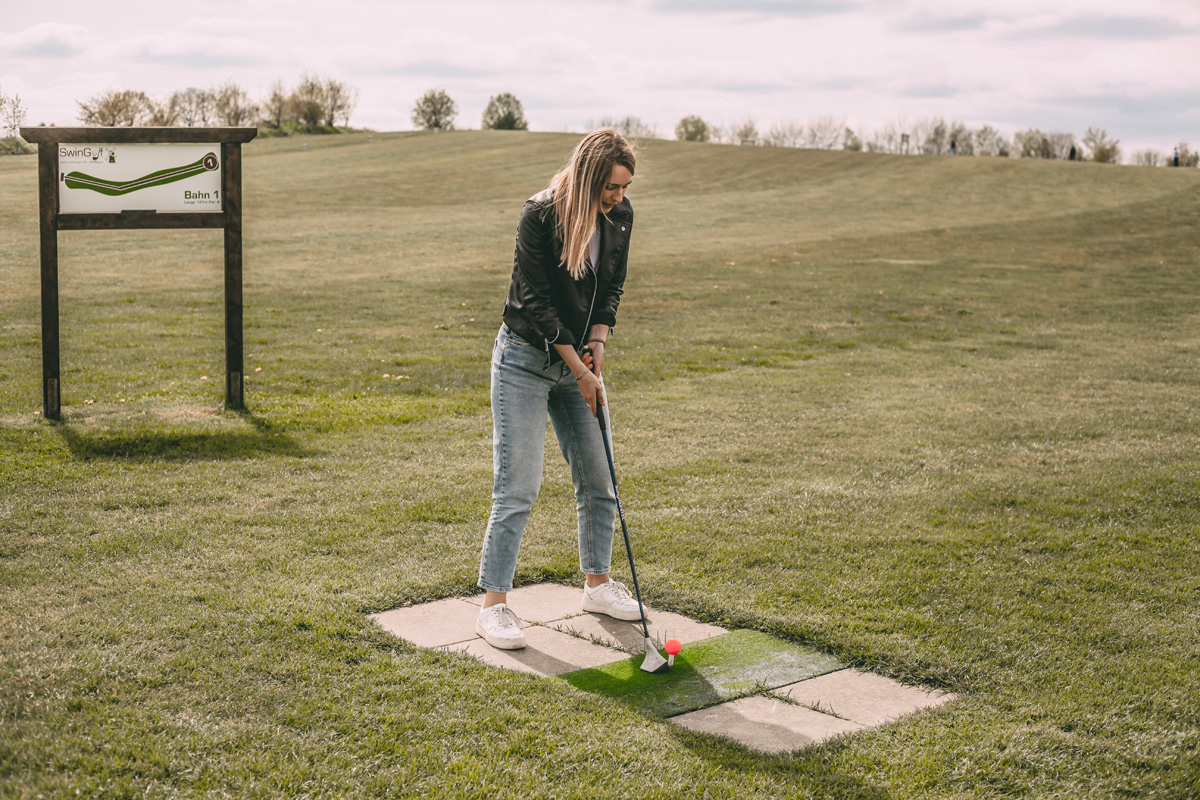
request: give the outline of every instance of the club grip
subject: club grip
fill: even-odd
[[[596,415],[598,419],[600,427],[602,431],[606,431],[606,426],[605,415],[603,412],[603,406],[597,406],[597,411]]]

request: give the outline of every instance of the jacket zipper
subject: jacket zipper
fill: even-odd
[[[594,309],[594,303],[598,292],[599,274],[599,265],[596,265],[593,275],[594,279],[593,293],[582,336],[584,340],[583,344],[584,348],[587,344],[586,340],[590,326],[591,315]]]
[[[584,341],[582,345],[577,345],[577,352],[580,352],[582,346],[586,346],[586,339],[590,324],[591,315],[594,310],[594,303],[598,292],[599,274],[599,265],[594,265],[593,275],[594,281],[592,297],[590,302],[582,337]],[[550,346],[550,340],[544,338],[544,346],[546,354],[546,359],[543,367],[543,371],[548,371],[551,363]]]

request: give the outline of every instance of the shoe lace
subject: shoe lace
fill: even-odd
[[[500,629],[520,628],[520,624],[519,620],[515,614],[508,606],[496,608],[492,612]]]
[[[626,585],[618,581],[612,580],[609,588],[619,600],[629,600],[633,598],[632,594]]]

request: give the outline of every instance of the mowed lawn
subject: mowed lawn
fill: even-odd
[[[223,412],[222,236],[211,231],[60,233],[64,423],[42,421],[35,158],[0,158],[0,797],[432,797],[1193,798],[1200,794],[1200,232],[1200,171],[970,158],[934,158],[645,142],[631,197],[636,209],[630,273],[607,368],[621,486],[643,586],[654,606],[811,645],[884,675],[960,693],[958,702],[792,755],[769,757],[667,723],[555,681],[492,669],[464,655],[427,652],[387,636],[367,619],[368,612],[472,591],[492,486],[487,364],[508,282],[518,210],[566,158],[577,136],[468,132],[311,138],[256,141],[245,147],[247,414]],[[550,439],[544,489],[524,542],[518,582],[578,581],[569,477]]]

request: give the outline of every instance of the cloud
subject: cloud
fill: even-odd
[[[736,14],[760,16],[791,17],[813,17],[847,13],[857,10],[858,3],[835,0],[658,0],[651,5],[652,10],[668,13],[713,14]]]
[[[1157,41],[1198,33],[1195,27],[1167,18],[1128,16],[1089,16],[1079,15],[1067,18],[1055,24],[1014,31],[1008,37],[1012,39],[1053,39],[1074,38],[1137,41]]]
[[[1096,93],[1081,95],[1062,95],[1044,99],[1048,103],[1072,108],[1114,111],[1123,117],[1136,118],[1156,118],[1171,117],[1195,119],[1200,116],[1200,91],[1185,88],[1181,91],[1142,93]]]
[[[955,97],[965,92],[965,88],[945,83],[928,83],[926,84],[916,84],[901,89],[897,92],[900,96],[923,99],[941,99]]]
[[[51,59],[66,59],[73,58],[87,51],[90,43],[87,28],[81,26],[62,23],[41,23],[16,34],[0,34],[0,49],[14,56],[28,58]]]
[[[895,26],[898,30],[910,33],[948,33],[974,31],[982,30],[995,17],[980,13],[961,15],[932,15],[927,13],[913,16]]]
[[[873,78],[843,76],[818,80],[810,83],[812,88],[824,91],[841,92],[859,90],[872,87],[879,82]]]
[[[254,20],[224,17],[191,18],[173,29],[117,41],[114,46],[119,52],[137,62],[195,70],[255,67],[270,63],[269,53],[277,49],[275,45],[296,36],[299,29],[296,22],[271,18]]]
[[[1187,131],[1200,128],[1200,90],[1184,88],[1179,91],[1140,91],[1125,89],[1074,94],[1066,93],[1043,96],[1019,112],[1021,118],[1038,127],[1070,130],[1080,133],[1089,126],[1107,129],[1114,138],[1124,140],[1161,141],[1164,145],[1187,138]]]
[[[239,47],[230,42],[223,43],[216,47],[204,42],[188,43],[173,42],[169,43],[152,41],[135,46],[131,55],[135,60],[143,63],[176,67],[192,70],[234,67],[250,67],[265,64],[267,60],[257,55],[253,47]]]
[[[377,69],[379,74],[430,77],[453,79],[478,78],[500,74],[501,70],[486,70],[439,60],[423,60],[404,64],[382,66]]]
[[[702,88],[711,91],[739,94],[768,94],[786,91],[795,88],[791,84],[780,82],[758,81],[744,81],[730,80],[705,83]],[[686,87],[693,89],[697,88],[694,83]],[[681,88],[686,85],[681,84]]]

